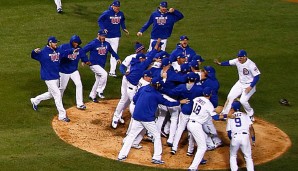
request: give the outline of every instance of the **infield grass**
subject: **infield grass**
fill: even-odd
[[[39,63],[30,58],[31,50],[37,47],[43,47],[49,35],[54,35],[63,43],[68,42],[71,35],[78,34],[81,38],[84,45],[95,38],[98,29],[97,20],[100,13],[108,8],[111,0],[63,0],[64,15],[56,14],[54,1],[25,0],[27,1],[16,0],[12,1],[0,0],[0,36],[1,40],[0,67],[0,111],[1,115],[0,124],[0,170],[92,170],[113,171],[164,170],[123,163],[97,156],[76,148],[60,140],[51,127],[51,120],[57,113],[53,100],[45,101],[40,104],[38,112],[32,110],[29,99],[46,91],[46,84],[40,80]],[[294,170],[298,165],[297,131],[298,131],[297,83],[298,16],[298,4],[279,0],[250,1],[244,0],[209,1],[171,0],[169,6],[179,9],[186,17],[176,24],[172,36],[168,41],[167,51],[171,52],[174,48],[180,35],[188,35],[190,39],[190,44],[206,61],[203,65],[211,65],[214,58],[221,56],[221,60],[226,60],[234,58],[239,49],[246,49],[249,57],[256,63],[262,74],[255,94],[250,101],[255,110],[256,115],[274,124],[288,134],[292,140],[293,146],[284,155],[273,161],[255,167],[256,170]],[[133,52],[133,43],[137,40],[143,42],[148,48],[150,30],[146,31],[140,39],[135,36],[137,32],[147,20],[150,14],[158,5],[160,1],[143,1],[132,0],[128,1],[121,1],[121,10],[125,13],[127,27],[131,34],[129,37],[123,36],[120,41],[119,54],[122,59]],[[220,104],[223,104],[230,89],[237,79],[237,72],[235,67],[216,67],[217,76],[221,84],[220,93]],[[88,101],[87,97],[94,82],[94,76],[88,67],[80,68],[84,89],[84,100]],[[105,94],[106,98],[119,98],[121,78],[109,78]],[[66,108],[75,105],[74,95],[76,89],[71,81],[63,99]],[[292,103],[290,107],[281,106],[278,102],[280,98],[286,98]],[[256,137],[257,143],[262,143],[262,137]]]

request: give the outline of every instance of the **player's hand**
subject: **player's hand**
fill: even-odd
[[[180,104],[188,104],[190,100],[188,99],[182,99],[181,101],[180,99]]]
[[[125,35],[129,35],[129,31],[126,29],[122,30],[127,34]]]
[[[248,94],[252,89],[252,87],[250,86],[245,89],[245,93]]]
[[[216,58],[215,60],[214,58],[214,63],[218,65],[221,65],[220,61]]]
[[[119,58],[117,61],[118,64],[121,64],[121,60]]]
[[[77,48],[75,49],[74,49],[73,53],[75,53],[79,51],[80,49],[81,48]]]
[[[33,50],[35,51],[33,52],[37,53],[41,52],[41,49],[39,48],[37,48]]]
[[[172,13],[176,10],[174,8],[170,8],[168,11],[170,13]]]
[[[142,36],[142,32],[137,32],[137,36]]]
[[[107,29],[102,30],[105,31],[103,32],[107,34],[108,32],[108,30]]]
[[[164,79],[168,78],[167,77],[167,72],[162,72],[161,77]]]

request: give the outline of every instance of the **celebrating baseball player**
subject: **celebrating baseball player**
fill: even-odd
[[[219,119],[227,118],[227,114],[223,115],[219,115],[215,113],[214,108],[212,104],[209,99],[211,95],[212,91],[210,87],[205,87],[203,90],[203,96],[194,98],[193,101],[193,106],[192,111],[189,117],[189,121],[187,125],[187,128],[193,137],[197,145],[197,151],[194,158],[192,163],[189,167],[189,170],[197,170],[198,167],[200,163],[206,163],[206,161],[202,159],[207,149],[206,142],[206,141],[207,136],[203,129],[203,124],[212,117],[215,120],[221,120]]]
[[[59,114],[58,115],[58,120],[60,120],[66,122],[70,122],[70,119],[67,117],[66,112],[63,106],[61,93],[59,89],[59,80],[60,76],[59,75],[60,57],[60,53],[56,51],[57,47],[57,44],[58,40],[54,37],[52,36],[48,38],[47,46],[46,46],[42,49],[38,48],[34,49],[31,54],[31,58],[32,58],[40,62],[41,67],[40,72],[42,81],[43,80],[44,80],[48,88],[48,92],[46,92],[42,94],[30,99],[31,102],[34,110],[37,110],[37,107],[40,102],[47,99],[54,98],[55,104],[57,108]]]
[[[151,43],[158,38],[162,38],[163,45],[161,49],[165,51],[167,43],[167,39],[171,36],[174,25],[176,22],[184,18],[183,14],[179,11],[178,10],[173,8],[167,9],[168,5],[167,1],[162,1],[160,4],[158,9],[152,13],[149,19],[143,26],[137,34],[137,36],[142,36],[143,32],[145,32],[149,27],[152,24],[151,38],[149,47],[148,51],[151,51],[152,49]]]
[[[80,37],[76,35],[73,35],[70,39],[70,43],[63,44],[58,48],[61,56],[65,54],[65,57],[61,59],[60,64],[60,87],[61,95],[62,97],[67,86],[69,79],[72,79],[76,87],[76,100],[77,108],[83,110],[87,109],[83,102],[83,88],[80,75],[78,69],[78,64],[80,60],[81,59],[83,63],[89,65],[90,63],[87,56],[86,56],[79,45],[82,43]],[[67,53],[63,53],[68,51],[73,52],[75,53]]]
[[[227,114],[229,111],[231,107],[232,102],[239,96],[241,96],[240,98],[240,102],[244,108],[247,114],[251,117],[252,121],[254,121],[254,111],[253,109],[248,102],[248,101],[252,95],[256,92],[256,84],[258,83],[260,74],[261,74],[255,63],[247,57],[247,52],[244,50],[240,50],[238,53],[238,58],[223,62],[219,62],[217,58],[213,61],[220,66],[231,66],[235,65],[236,66],[238,71],[239,79],[231,89],[228,95],[227,100],[225,103],[222,113]]]
[[[120,9],[120,1],[115,0],[111,5],[108,10],[104,11],[99,17],[98,20],[98,24],[101,30],[103,30],[106,34],[106,41],[109,42],[114,51],[117,53],[119,42],[120,36],[121,38],[121,33],[120,26],[128,36],[129,32],[126,28],[125,22],[125,18],[124,14]],[[115,58],[114,58],[112,53],[110,60],[110,69],[109,76],[116,77],[116,68],[117,62]]]
[[[107,58],[107,55],[109,51],[117,61],[120,65],[121,61],[118,55],[114,51],[109,43],[105,41],[106,34],[103,30],[99,30],[98,33],[97,38],[87,44],[83,49],[84,53],[90,52],[90,59],[89,59],[91,63],[90,65],[90,69],[94,72],[96,80],[89,95],[89,97],[93,102],[98,103],[96,96],[97,94],[100,98],[104,98],[106,97],[102,94],[106,86],[107,80],[107,72],[104,70]]]
[[[59,14],[63,13],[61,0],[54,0],[55,3],[57,8],[57,13],[61,13]]]
[[[137,42],[136,42],[134,47],[135,49],[135,54],[132,54],[126,57],[123,61],[119,68],[121,73],[123,74],[121,86],[121,97],[119,101],[115,110],[111,125],[114,129],[116,129],[119,121],[124,124],[124,120],[122,118],[122,114],[125,108],[126,108],[129,106],[130,102],[127,92],[127,80],[126,75],[129,73],[130,69],[130,63],[134,57],[135,59],[136,57],[136,55],[141,53],[145,53],[145,49],[143,45],[141,43]]]
[[[162,96],[158,90],[160,88],[159,77],[152,80],[151,84],[143,87],[136,93],[133,100],[135,104],[135,109],[133,113],[133,117],[134,121],[132,123],[131,130],[127,136],[122,148],[119,153],[118,158],[119,162],[125,160],[127,157],[134,140],[141,131],[145,128],[153,135],[154,139],[154,151],[152,159],[152,164],[165,164],[161,157],[162,153],[162,145],[161,141],[160,132],[157,128],[155,121],[155,113],[157,109],[158,104],[162,104],[168,106],[176,106],[180,104],[185,104],[190,101],[186,99],[181,100],[180,102],[176,101],[177,102],[171,102],[162,97]]]
[[[240,148],[245,158],[247,171],[252,171],[254,170],[254,166],[252,158],[251,146],[250,139],[250,137],[252,141],[252,145],[255,146],[255,134],[252,121],[250,119],[248,115],[240,111],[240,109],[241,105],[239,101],[234,101],[231,106],[232,110],[231,109],[232,114],[233,112],[234,118],[229,118],[227,122],[227,128],[226,128],[228,135],[229,139],[231,140],[230,145],[230,163],[231,171],[236,171],[238,170],[237,161],[237,155],[239,148]]]

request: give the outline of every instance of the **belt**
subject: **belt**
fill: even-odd
[[[234,135],[241,134],[249,134],[246,132],[242,132],[238,133],[234,133]]]

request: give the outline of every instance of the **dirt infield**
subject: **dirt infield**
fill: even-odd
[[[112,116],[119,99],[113,100],[100,101],[100,103],[87,103],[87,110],[83,111],[79,110],[74,107],[67,110],[68,115],[71,120],[70,123],[61,122],[55,117],[52,122],[53,129],[62,140],[74,146],[94,154],[115,160],[116,160],[119,152],[122,146],[122,141],[125,135],[125,132],[129,122],[130,116],[129,112],[125,110],[124,114],[125,124],[121,125],[120,124],[116,130],[110,127]],[[253,148],[253,156],[254,164],[256,165],[270,161],[278,157],[288,150],[291,145],[291,141],[285,133],[273,125],[257,117],[254,126],[256,133],[256,147]],[[153,152],[153,143],[144,141],[141,142],[143,149],[131,149],[128,157],[125,162],[141,165],[176,169],[184,169],[188,168],[192,161],[193,157],[186,156],[187,148],[187,144],[186,135],[184,134],[180,144],[180,148],[175,156],[170,154],[170,147],[166,147],[166,139],[162,137],[163,147],[163,154],[162,158],[166,163],[163,165],[155,165],[151,164],[151,159]],[[229,141],[225,130],[226,122],[218,121],[214,122],[220,136],[224,142],[224,146],[212,151],[207,151],[204,158],[208,160],[207,165],[200,165],[199,168],[204,170],[225,169],[229,169]],[[238,164],[243,168],[245,163],[243,159],[238,158]]]

